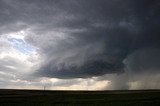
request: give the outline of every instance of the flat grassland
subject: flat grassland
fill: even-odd
[[[1,89],[0,92],[0,106],[160,106],[160,90],[137,90],[129,91],[125,90],[109,91],[52,91],[44,90],[46,91],[40,90],[11,90]]]

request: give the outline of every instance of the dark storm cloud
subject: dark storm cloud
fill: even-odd
[[[109,73],[121,73],[124,71],[124,67],[127,67],[123,63],[124,60],[135,51],[140,49],[151,48],[149,52],[154,52],[153,49],[160,49],[159,39],[160,41],[159,32],[159,17],[160,17],[158,13],[159,9],[159,1],[126,1],[127,2],[115,0],[111,1],[82,1],[77,2],[73,2],[74,5],[70,4],[70,2],[63,2],[62,10],[66,11],[66,12],[74,17],[72,20],[64,20],[58,23],[58,27],[62,28],[66,27],[68,30],[81,29],[83,31],[71,32],[70,31],[69,36],[72,36],[77,41],[72,44],[66,42],[59,45],[57,50],[60,52],[64,52],[60,57],[64,55],[68,56],[66,51],[73,51],[68,53],[72,53],[73,52],[74,56],[67,57],[58,64],[55,63],[54,59],[49,62],[43,66],[41,68],[38,72],[41,76],[64,78],[87,77],[102,75]],[[82,49],[80,52],[83,54],[85,51],[85,57],[81,65],[77,65],[81,63],[73,63],[77,59],[83,58],[81,54],[77,53],[77,48]],[[150,61],[147,67],[148,68],[152,67],[155,58],[150,55],[146,55],[151,59],[147,60]],[[95,52],[97,47],[98,48],[101,43],[102,50]],[[139,64],[136,62],[139,61],[138,59],[134,61],[134,62],[136,68]],[[51,52],[48,56],[54,55],[54,52]],[[44,52],[49,52],[52,47],[50,48]],[[159,68],[158,65],[154,65],[155,68]],[[156,55],[157,59],[159,59],[159,55]],[[86,49],[83,48],[88,46],[88,48]],[[147,62],[141,64],[147,64]],[[159,62],[156,63],[159,64]]]
[[[17,30],[21,29],[23,25],[23,28],[31,28],[31,33],[26,37],[26,41],[35,46],[39,48],[38,51],[43,57],[44,59],[40,67],[35,74],[41,76],[63,78],[76,78],[89,77],[103,75],[109,73],[123,73],[125,67],[129,67],[134,69],[137,65],[139,60],[136,57],[134,60],[128,58],[132,55],[138,55],[142,50],[149,49],[150,54],[144,56],[151,62],[146,68],[154,67],[159,69],[158,65],[152,66],[152,60],[154,61],[155,57],[159,58],[160,56],[156,53],[160,48],[160,32],[159,28],[160,22],[160,17],[159,13],[160,9],[160,4],[159,0],[100,0],[55,0],[33,0],[35,1],[27,0],[23,1],[17,0],[2,0],[1,8],[0,13],[3,17],[0,18],[0,23],[5,26],[7,31],[10,26],[15,24]],[[136,64],[132,67],[130,67],[129,63]],[[154,51],[155,56],[149,55]],[[0,30],[4,30],[4,28],[0,28]],[[146,62],[141,64],[148,64]],[[139,52],[135,53],[138,49]],[[134,61],[133,63],[128,61]],[[22,24],[17,24],[19,23],[24,23]]]
[[[74,65],[66,66],[65,67],[65,63],[57,66],[53,66],[53,64],[48,64],[44,67],[42,68],[44,69],[39,70],[41,75],[43,75],[47,77],[51,77],[64,78],[74,78],[76,75],[76,78],[86,77],[90,77],[100,75],[104,75],[106,73],[112,73],[119,71],[123,71],[121,70],[122,66],[118,66],[107,63],[109,62],[97,61],[90,61],[92,62],[87,62],[81,66]],[[55,70],[53,71],[44,71],[46,72],[42,71],[45,70],[49,68],[49,67],[53,67],[51,68]]]
[[[160,65],[160,51],[159,49],[149,48],[143,48],[145,49],[141,49],[136,51],[130,55],[125,59],[124,63],[128,71],[133,72],[140,73],[146,71],[144,72],[152,71],[150,72],[154,73],[158,71],[159,73]]]

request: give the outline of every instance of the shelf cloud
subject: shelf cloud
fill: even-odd
[[[149,73],[157,77],[151,81],[156,82],[159,78],[155,75],[159,74],[160,66],[160,17],[159,13],[160,9],[160,4],[159,0],[116,0],[86,0],[33,0],[35,1],[29,0],[0,0],[0,37],[4,40],[0,40],[0,45],[2,45],[0,49],[1,54],[7,52],[7,48],[10,48],[17,53],[24,55],[25,59],[31,65],[27,65],[29,68],[27,73],[26,80],[46,77],[45,78],[72,79],[84,79],[97,77],[96,81],[104,79],[111,81],[112,85],[109,89],[130,89],[135,87],[135,82],[140,83],[144,82],[143,78],[147,78]],[[12,69],[11,70],[18,68],[14,65],[6,67],[6,63],[0,60],[2,67],[0,71]],[[10,41],[10,38],[14,39],[19,42],[15,44],[21,45],[21,50],[14,47]],[[25,49],[22,45],[30,45]],[[16,35],[24,37],[15,38]],[[118,87],[118,82],[123,86]],[[22,77],[24,73],[20,72]]]

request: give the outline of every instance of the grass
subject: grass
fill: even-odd
[[[129,91],[50,91],[22,90],[0,90],[0,106],[83,106],[81,105],[86,106],[160,106],[160,91],[158,90],[153,90]]]

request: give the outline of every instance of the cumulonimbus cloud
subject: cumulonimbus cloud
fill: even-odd
[[[54,17],[62,15],[64,16],[59,19],[55,26],[53,23],[51,24],[53,31],[50,30],[53,35],[43,39],[42,41],[43,37],[37,38],[36,42],[30,42],[40,47],[41,51],[46,57],[44,62],[36,74],[40,74],[42,76],[62,78],[66,78],[87,77],[103,75],[109,73],[120,73],[124,72],[125,65],[123,61],[130,55],[136,51],[136,50],[149,48],[150,52],[154,51],[155,49],[159,50],[160,46],[159,42],[160,38],[158,35],[160,33],[158,29],[159,21],[158,17],[159,17],[158,13],[159,9],[158,5],[159,1],[145,1],[141,2],[135,1],[129,1],[127,2],[115,0],[111,1],[82,1],[84,0],[72,2],[73,1],[66,2],[62,2],[56,5],[64,5],[58,9],[58,14]],[[58,33],[62,35],[58,40],[54,35],[54,33]],[[47,45],[41,45],[40,41],[48,42]],[[27,41],[31,41],[32,36],[29,36]],[[36,32],[42,36],[40,32]],[[48,27],[44,27],[44,31],[45,29]]]
[[[86,78],[96,76],[101,76],[107,74],[122,74],[130,73],[137,74],[140,72],[159,73],[160,63],[159,61],[160,57],[159,53],[160,47],[160,32],[159,28],[160,22],[160,17],[159,13],[160,9],[160,4],[159,0],[129,0],[131,1],[113,0],[108,1],[106,0],[69,0],[66,1],[62,0],[34,0],[36,1],[26,0],[22,1],[16,0],[13,1],[9,0],[0,0],[0,34],[4,34],[20,30],[24,30],[26,34],[23,41],[36,48],[36,52],[41,56],[41,62],[31,75],[35,76],[55,78],[65,79],[76,78]],[[124,80],[125,74],[123,78],[122,83]],[[115,82],[119,82],[116,79]]]

